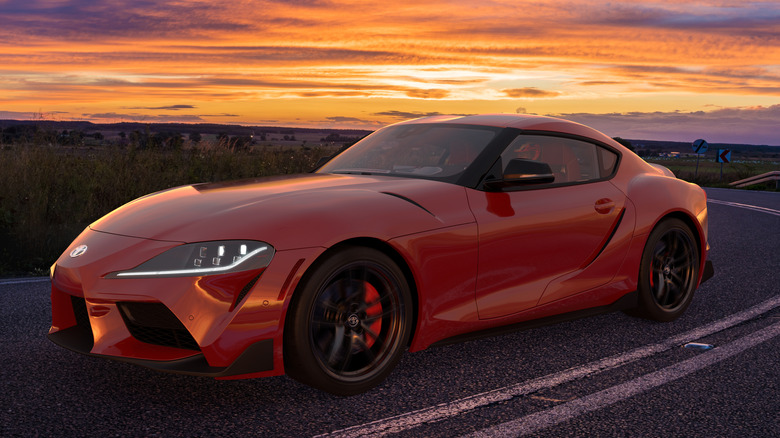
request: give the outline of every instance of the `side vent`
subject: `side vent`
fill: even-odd
[[[610,232],[608,236],[599,247],[597,251],[592,254],[581,267],[582,268],[587,266],[597,259],[612,240],[617,230],[621,223],[625,213],[625,207],[620,212],[617,219],[613,225]]]
[[[236,297],[229,310],[230,311],[234,310],[236,307],[244,298],[256,283],[262,274],[259,274],[255,277],[245,285]]]

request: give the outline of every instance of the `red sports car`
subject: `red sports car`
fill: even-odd
[[[708,253],[706,196],[698,186],[676,179],[668,169],[649,164],[609,137],[583,125],[547,117],[510,115],[440,116],[402,122],[377,131],[336,156],[311,174],[171,188],[130,202],[90,225],[52,266],[52,324],[48,336],[55,343],[81,353],[125,361],[164,371],[231,379],[285,374],[322,390],[345,396],[365,391],[383,381],[406,349],[414,351],[475,336],[618,309],[664,322],[678,317],[688,306],[698,285],[713,274]]]

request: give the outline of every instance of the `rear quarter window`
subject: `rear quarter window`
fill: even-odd
[[[618,160],[618,155],[614,152],[602,147],[597,147],[599,156],[599,162],[600,178],[606,178],[613,175],[616,169]]]

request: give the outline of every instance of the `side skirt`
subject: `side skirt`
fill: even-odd
[[[541,327],[607,313],[634,308],[638,306],[638,293],[634,291],[626,294],[610,305],[590,308],[553,316],[501,326],[489,329],[458,335],[435,342],[429,347],[439,347],[483,338],[490,337]]]

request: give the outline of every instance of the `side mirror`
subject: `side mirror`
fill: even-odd
[[[485,182],[486,187],[490,189],[499,189],[518,186],[536,184],[545,184],[554,182],[555,178],[551,168],[547,163],[519,158],[516,158],[509,161],[504,171],[501,179],[493,180],[489,180]]]

